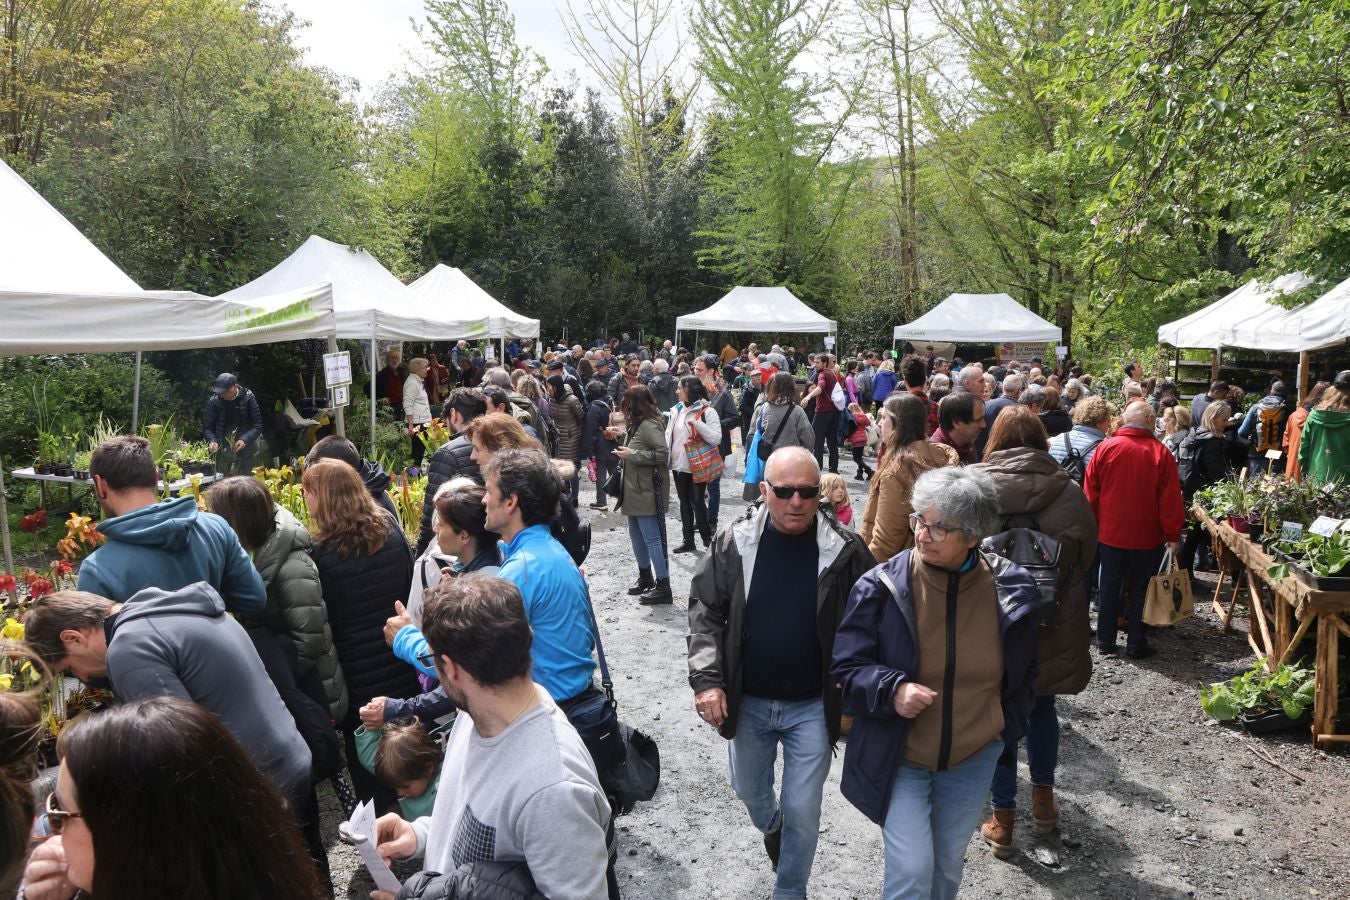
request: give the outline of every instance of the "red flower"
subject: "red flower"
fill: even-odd
[[[17,580],[13,575],[7,574],[0,574],[0,593],[11,593],[15,591],[17,587]]]
[[[22,518],[19,523],[21,530],[30,533],[34,533],[46,527],[48,523],[45,508]]]
[[[64,560],[52,560],[50,566],[54,573],[58,577],[70,574],[74,570],[70,563]]]
[[[53,589],[52,583],[44,578],[36,578],[30,584],[30,596],[32,600],[37,600],[52,593]]]

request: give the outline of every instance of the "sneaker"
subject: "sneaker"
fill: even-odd
[[[601,503],[591,503],[588,508],[599,511],[608,511],[608,507],[607,504]]]
[[[781,848],[782,827],[780,825],[778,829],[764,835],[764,845],[772,866],[773,871],[777,873]]]
[[[1093,640],[1092,645],[1100,654],[1113,656],[1118,654],[1118,645],[1104,645]]]
[[[1150,645],[1146,645],[1139,647],[1127,647],[1125,653],[1128,658],[1138,660],[1146,659],[1152,657],[1157,654],[1157,649]]]

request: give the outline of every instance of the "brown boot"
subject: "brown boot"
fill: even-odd
[[[1054,791],[1053,786],[1040,786],[1032,785],[1032,812],[1034,825],[1037,831],[1044,832],[1052,830],[1057,827],[1060,817],[1060,811],[1054,799]]]
[[[849,736],[851,733],[851,729],[853,722],[853,717],[848,714],[841,715],[840,728],[840,734],[843,736]]]
[[[982,837],[991,847],[996,858],[1003,860],[1009,859],[1013,854],[1013,833],[1015,814],[1014,810],[993,810],[990,819],[981,826],[980,832]]]

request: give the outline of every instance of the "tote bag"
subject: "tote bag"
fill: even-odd
[[[1149,582],[1143,614],[1143,623],[1158,627],[1168,627],[1193,616],[1193,599],[1190,574],[1188,570],[1178,568],[1172,553],[1169,549],[1165,554],[1158,573]]]

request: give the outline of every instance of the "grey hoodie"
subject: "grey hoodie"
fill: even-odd
[[[226,613],[223,599],[208,583],[197,582],[172,593],[149,587],[124,602],[119,611],[104,622],[107,645],[107,672],[115,695],[122,702],[169,695],[195,702],[217,716],[255,762],[284,791],[291,795],[307,784],[311,769],[311,754],[243,627]]]

